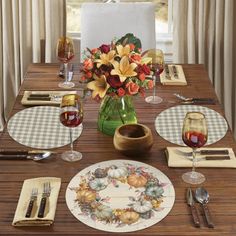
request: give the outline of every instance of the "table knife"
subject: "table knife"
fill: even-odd
[[[191,188],[188,188],[187,190],[186,197],[187,203],[190,207],[191,208],[191,212],[193,220],[195,227],[200,227],[199,215],[198,214],[197,210],[195,206],[195,201],[194,201]]]
[[[0,149],[0,154],[3,155],[28,155],[43,154],[47,152],[49,151],[43,150],[28,150],[30,151],[26,150],[8,150]],[[50,151],[50,152],[55,153],[55,152]]]
[[[168,65],[165,65],[165,75],[166,79],[171,80],[170,72],[169,69]]]
[[[39,96],[40,97],[33,96],[35,97],[28,97],[27,100],[30,101],[36,101],[34,100],[38,101],[36,100],[45,101],[51,101],[51,97],[47,97]]]
[[[205,149],[201,150],[197,150],[197,155],[201,155],[205,156],[212,155],[229,155],[229,150],[227,149],[211,149],[213,150],[208,149]],[[176,149],[173,151],[179,155],[190,156],[192,156],[192,151],[183,151],[179,149]]]
[[[187,104],[185,105],[192,104],[216,104],[216,103],[215,99],[209,98],[193,98],[183,101],[181,101],[181,104]]]
[[[174,75],[175,78],[178,79],[179,79],[177,69],[175,65],[173,65],[172,68]]]
[[[27,97],[50,97],[50,94],[46,94],[36,93],[32,93]]]

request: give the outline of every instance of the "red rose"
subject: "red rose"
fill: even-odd
[[[146,80],[144,79],[146,78],[144,73],[140,73],[142,74],[139,74],[139,79],[142,81]]]
[[[138,72],[140,73],[144,73],[145,75],[149,75],[150,73],[150,69],[147,65],[143,64],[144,65],[138,65]]]
[[[109,77],[108,75],[107,82],[112,88],[118,88],[122,86],[122,81],[121,83],[120,79],[118,75],[110,75]]]
[[[128,93],[131,95],[137,94],[139,90],[139,86],[135,83],[131,81],[126,84],[126,88],[128,89]]]
[[[153,80],[149,80],[147,86],[148,84],[148,89],[152,89],[154,86]]]
[[[141,59],[142,59],[140,54],[132,54],[130,57],[131,62],[133,62],[139,64],[141,63]]]
[[[123,88],[119,88],[117,91],[119,97],[121,97],[125,95],[125,90]]]
[[[102,53],[106,53],[107,54],[110,50],[110,45],[106,45],[104,44],[99,47]]]

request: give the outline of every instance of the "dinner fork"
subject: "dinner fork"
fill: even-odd
[[[43,191],[41,200],[39,208],[38,215],[39,218],[43,218],[44,217],[44,213],[47,201],[47,199],[50,195],[51,191],[51,187],[50,182],[45,182],[43,185]]]
[[[31,192],[30,200],[28,205],[25,217],[28,218],[31,216],[32,211],[34,204],[34,203],[37,198],[38,193],[38,189],[37,188],[33,188]]]

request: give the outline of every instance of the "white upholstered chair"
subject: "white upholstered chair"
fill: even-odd
[[[117,38],[118,39],[123,36],[127,33],[132,33],[141,40],[142,46],[142,50],[144,51],[151,48],[155,48],[156,44],[155,31],[155,5],[150,2],[137,2],[133,3],[129,2],[130,3],[86,3],[82,4],[81,13],[81,53],[88,47],[89,49],[98,47],[102,44],[109,44],[113,38]]]

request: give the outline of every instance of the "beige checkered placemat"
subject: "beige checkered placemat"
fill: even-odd
[[[60,109],[61,108],[49,106],[38,106],[25,109],[15,114],[9,121],[7,127],[9,134],[13,139],[21,144],[34,148],[43,149],[48,149],[60,147],[66,145],[70,143],[69,129],[61,124],[59,119]],[[73,140],[77,139],[80,135],[82,131],[82,124],[72,130],[73,136]]]
[[[182,142],[182,131],[183,121],[185,116],[187,112],[191,112],[195,111],[198,112],[202,112],[206,117],[208,128],[208,140],[206,146],[212,144],[218,141],[224,137],[228,129],[227,123],[223,116],[222,116],[217,112],[209,108],[201,106],[193,105],[182,105],[169,108],[160,113],[156,118],[155,122],[155,126],[156,130],[161,137],[170,142],[176,144],[183,146],[187,146]]]

